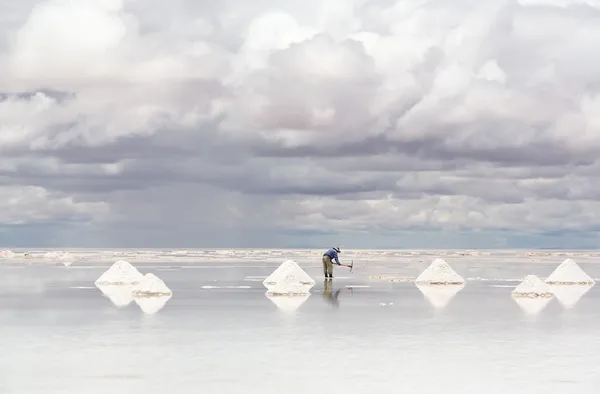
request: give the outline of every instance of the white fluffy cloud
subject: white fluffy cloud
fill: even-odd
[[[73,233],[70,243],[87,243],[93,232],[103,242],[176,243],[181,236],[193,246],[204,243],[193,234],[201,234],[215,244],[289,243],[290,237],[303,237],[307,243],[363,241],[361,245],[412,246],[401,241],[434,236],[442,243],[461,238],[457,245],[479,246],[482,238],[471,234],[490,234],[496,245],[532,243],[547,246],[591,246],[600,227],[598,173],[600,146],[600,54],[600,2],[557,0],[436,2],[357,0],[226,2],[175,0],[171,2],[122,0],[57,0],[12,2],[0,0],[0,165],[3,228],[45,235],[31,226],[55,222],[62,227],[84,222],[88,230]]]

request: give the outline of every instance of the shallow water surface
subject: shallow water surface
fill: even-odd
[[[481,392],[496,393],[595,393],[600,380],[598,285],[583,294],[567,293],[544,304],[533,301],[520,305],[509,294],[521,278],[529,273],[547,275],[554,265],[524,264],[452,265],[463,277],[474,277],[454,295],[452,289],[419,288],[413,284],[368,279],[372,275],[391,273],[418,276],[418,266],[378,263],[377,268],[357,267],[353,273],[338,268],[333,282],[322,280],[318,263],[304,267],[318,281],[309,297],[269,299],[261,282],[278,266],[274,263],[240,264],[170,264],[134,263],[142,273],[151,272],[163,279],[175,294],[163,306],[141,307],[134,300],[119,308],[93,284],[110,263],[65,266],[48,264],[5,264],[0,267],[0,344],[5,356],[0,359],[0,393],[190,393],[312,393],[326,390],[337,393],[469,393]],[[598,267],[581,266],[590,273]]]

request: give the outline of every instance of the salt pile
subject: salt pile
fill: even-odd
[[[102,293],[106,297],[118,308],[122,308],[128,306],[133,300],[132,292],[133,288],[133,285],[106,285],[96,284],[96,286]]]
[[[295,262],[291,260],[287,260],[282,263],[274,272],[263,281],[263,285],[268,289],[268,294],[273,295],[302,295],[309,294],[310,289],[315,285],[315,281]]]
[[[576,262],[571,259],[566,259],[557,267],[547,279],[545,283],[560,285],[594,285],[595,281],[582,270]]]
[[[276,306],[279,310],[286,313],[290,313],[296,311],[300,306],[306,302],[311,295],[309,294],[301,295],[292,297],[284,296],[280,296],[272,295],[267,292],[266,297],[270,299]]]
[[[172,292],[160,278],[151,273],[147,273],[149,274],[144,275],[141,281],[134,287],[133,292],[133,297],[144,297],[167,296],[171,296]]]
[[[524,278],[524,280],[513,290],[512,295],[514,297],[520,297],[535,298],[539,297],[546,298],[552,298],[553,296],[552,290],[548,284],[544,282],[538,277],[534,275],[529,275]]]
[[[420,285],[417,284],[416,287],[421,291],[424,296],[428,301],[434,308],[439,309],[446,307],[458,292],[462,290],[465,286],[464,284],[452,286],[442,286]]]
[[[17,255],[15,253],[9,250],[1,250],[0,253],[0,258],[4,259],[8,259],[13,258]]]
[[[431,264],[428,268],[419,275],[415,281],[416,284],[437,285],[464,285],[465,281],[459,274],[455,272],[445,260],[437,258]]]
[[[141,282],[143,278],[143,275],[127,261],[120,260],[116,262],[94,282],[98,285],[126,285],[137,284]]]

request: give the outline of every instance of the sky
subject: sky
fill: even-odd
[[[0,0],[0,247],[262,247],[429,248],[597,248],[600,243],[600,53],[600,0],[455,0],[220,0]]]

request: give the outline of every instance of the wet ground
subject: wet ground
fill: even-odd
[[[600,382],[599,285],[580,295],[571,291],[547,302],[520,305],[509,294],[526,274],[548,275],[563,259],[545,264],[487,260],[484,264],[472,259],[452,264],[455,270],[469,281],[460,291],[419,288],[412,283],[370,279],[375,276],[414,278],[428,265],[385,261],[357,264],[353,273],[339,267],[332,282],[323,280],[318,263],[302,265],[317,282],[309,297],[268,298],[261,281],[279,265],[273,262],[206,263],[184,262],[131,262],[143,273],[151,272],[164,280],[174,293],[164,306],[144,309],[134,301],[115,304],[93,284],[110,263],[89,261],[65,267],[60,263],[36,263],[28,266],[19,261],[0,264],[0,347],[5,354],[0,360],[0,393],[192,393],[312,393],[325,391],[335,393],[475,393],[562,393],[577,389],[578,393],[595,393]],[[600,266],[590,262],[580,265],[593,278],[600,276]]]

